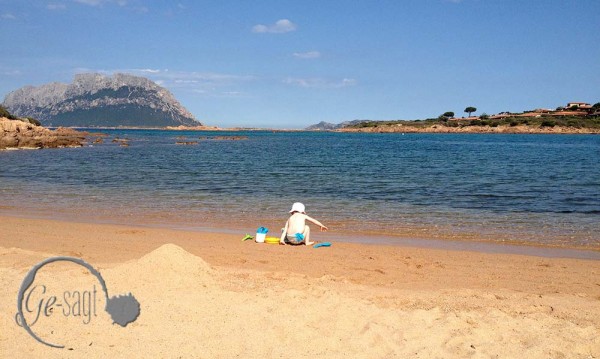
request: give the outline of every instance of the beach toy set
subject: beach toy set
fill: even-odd
[[[242,242],[248,240],[255,239],[255,243],[279,244],[280,238],[271,236],[267,237],[268,228],[264,227],[259,227],[256,232],[256,236],[254,237],[248,234],[247,234],[242,238]],[[313,248],[326,247],[330,247],[332,243],[328,242],[321,242],[314,245],[313,244]],[[303,235],[297,232],[296,237],[299,241],[304,239]]]
[[[260,227],[257,229],[255,241],[258,243],[279,244],[279,238],[270,236],[268,238],[266,235],[268,232],[268,228],[264,227]]]
[[[259,243],[263,243],[265,242],[266,234],[268,233],[268,229],[265,227],[259,227],[257,230],[255,240],[255,242]]]

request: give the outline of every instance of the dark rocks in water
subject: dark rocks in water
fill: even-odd
[[[198,142],[196,141],[180,141],[176,142],[176,145],[198,145]]]
[[[217,140],[230,140],[234,141],[239,140],[247,140],[248,138],[248,136],[216,136],[212,139]]]
[[[46,84],[38,87],[26,86],[10,93],[4,99],[3,105],[16,116],[37,118],[43,125],[84,127],[99,126],[113,127],[118,126],[147,127],[181,126],[197,126],[202,124],[173,97],[168,90],[145,78],[126,74],[116,74],[111,77],[93,73],[76,75],[72,84],[54,83]]]
[[[129,147],[129,139],[125,138],[120,138],[116,137],[110,142],[115,143],[119,144],[122,147]]]
[[[248,138],[248,136],[202,136],[198,138],[202,140],[228,140],[232,141],[243,140],[247,140]]]

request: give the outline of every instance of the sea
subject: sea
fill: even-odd
[[[294,201],[304,202],[309,215],[323,222],[331,230],[321,238],[351,239],[367,243],[385,239],[388,243],[405,239],[457,240],[469,242],[516,243],[526,245],[600,250],[600,135],[504,134],[395,134],[263,131],[208,132],[125,129],[89,130],[93,135],[83,148],[0,151],[0,214],[79,221],[162,227],[201,231],[220,230],[243,234],[252,233],[257,227],[266,226],[277,236]],[[102,143],[93,143],[94,136],[104,134]],[[120,146],[121,139],[127,139],[128,146]]]

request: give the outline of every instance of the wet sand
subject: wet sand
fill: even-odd
[[[336,242],[330,248],[295,247],[241,242],[244,233],[218,233],[181,231],[157,228],[81,223],[2,216],[0,222],[0,270],[3,290],[0,311],[3,330],[0,335],[0,357],[104,357],[108,356],[173,357],[380,357],[461,358],[465,357],[536,358],[581,358],[600,357],[600,261],[410,246],[372,245]],[[100,310],[90,323],[57,314],[44,318],[34,328],[45,337],[67,345],[68,349],[54,349],[39,343],[14,322],[17,293],[27,271],[38,262],[54,254],[81,257],[101,272],[112,295],[131,292],[141,303],[141,316],[125,328],[112,324],[107,314]],[[47,274],[36,279],[51,288],[76,287],[91,277],[80,268],[64,265],[47,269]]]

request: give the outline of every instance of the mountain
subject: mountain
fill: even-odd
[[[186,126],[197,126],[202,124],[195,120],[193,115],[182,106],[167,89],[163,88],[147,78],[125,74],[116,74],[109,76],[93,73],[77,74],[71,84],[51,83],[36,87],[26,86],[10,93],[4,99],[3,106],[15,115],[21,117],[32,117],[38,119],[42,124],[52,126],[137,126],[141,127]]]
[[[331,123],[323,121],[320,122],[312,125],[305,128],[307,130],[313,131],[326,130],[332,130],[336,129],[338,125],[336,124]]]
[[[338,124],[335,124],[323,121],[313,125],[306,127],[306,130],[315,131],[326,130],[324,131],[330,130],[334,130],[344,128],[344,127],[354,125],[365,122],[370,122],[370,120],[354,120],[352,121],[345,121]]]

